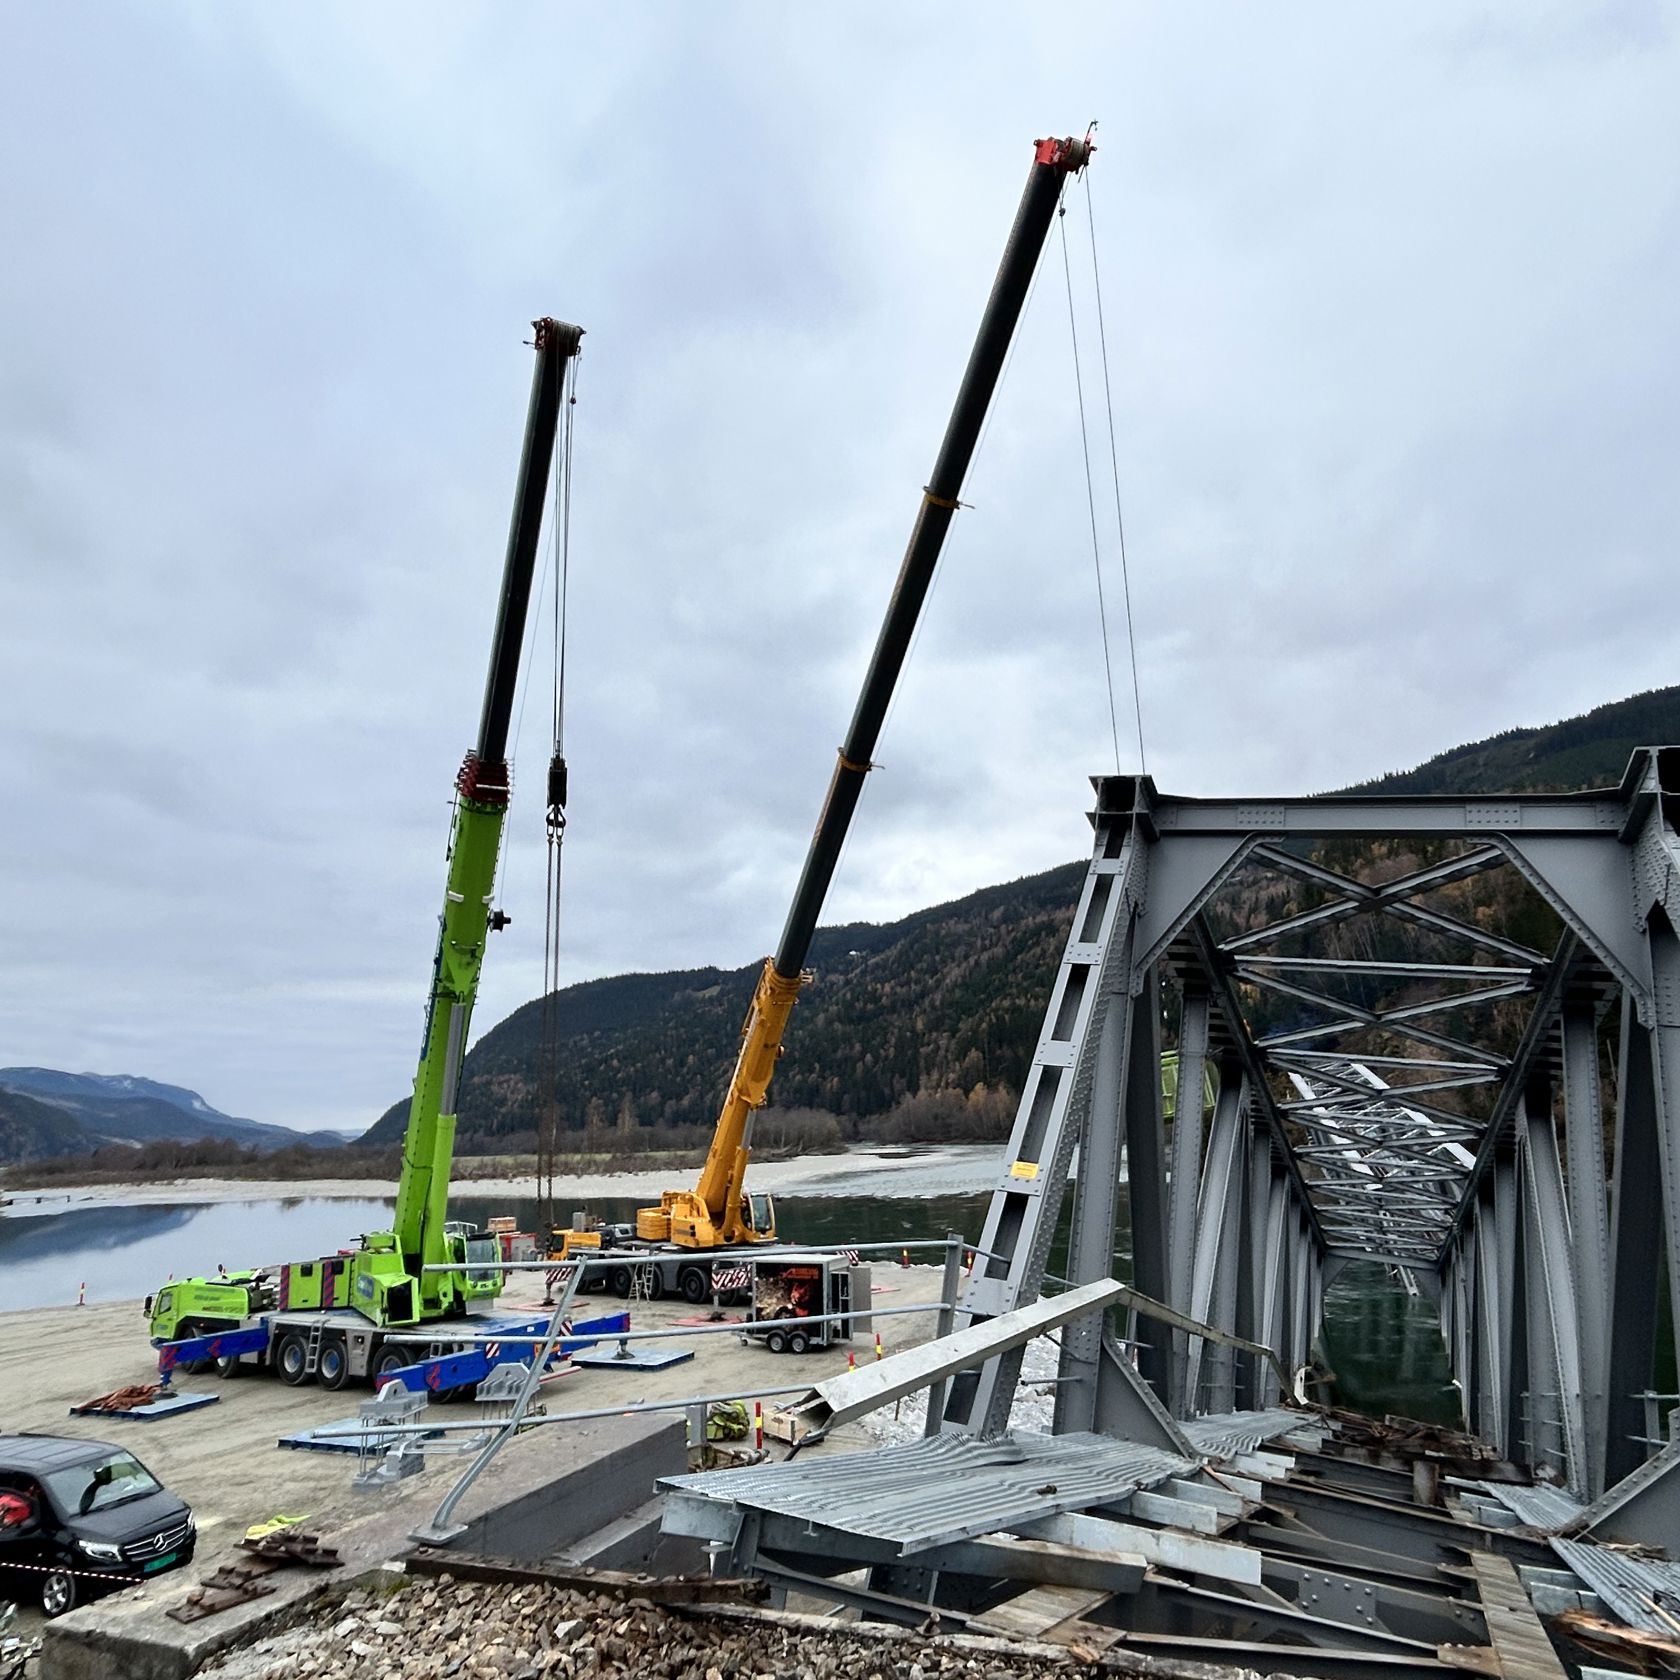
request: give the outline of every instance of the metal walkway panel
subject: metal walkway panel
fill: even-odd
[[[867,1452],[665,1478],[660,1487],[887,1541],[909,1554],[1057,1515],[1122,1501],[1135,1491],[1196,1470],[1196,1462],[1157,1450],[1084,1433],[1056,1436],[1025,1434],[988,1440],[948,1434]]]
[[[1585,1514],[1585,1507],[1561,1488],[1539,1485],[1529,1486],[1484,1482],[1475,1485],[1518,1518],[1519,1522],[1547,1534],[1555,1534],[1578,1525]]]
[[[1300,1410],[1277,1409],[1210,1414],[1182,1422],[1180,1428],[1195,1449],[1210,1458],[1226,1458],[1253,1451],[1271,1441],[1305,1427],[1313,1427],[1315,1420]]]
[[[1675,1635],[1676,1613],[1664,1606],[1680,1603],[1680,1563],[1664,1560],[1638,1558],[1623,1551],[1585,1542],[1555,1538],[1551,1543],[1556,1554],[1599,1596],[1614,1615],[1629,1626],[1670,1639]]]

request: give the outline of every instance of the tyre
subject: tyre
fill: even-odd
[[[349,1380],[350,1370],[346,1343],[342,1337],[332,1337],[324,1341],[319,1351],[318,1380],[324,1389],[336,1391],[344,1387]]]
[[[39,1600],[44,1616],[55,1619],[73,1609],[78,1601],[78,1583],[74,1574],[66,1569],[58,1569],[42,1575],[39,1593]]]
[[[378,1390],[391,1380],[395,1372],[414,1362],[407,1350],[403,1346],[389,1345],[379,1349],[372,1366],[374,1388]]]
[[[207,1371],[214,1362],[208,1358],[178,1362],[175,1368],[180,1373],[191,1376],[200,1375]],[[189,1320],[180,1327],[181,1334],[178,1339],[184,1340],[212,1333],[211,1327]]]
[[[793,1354],[802,1354],[806,1352],[809,1345],[809,1339],[804,1331],[794,1331],[789,1334],[787,1343],[788,1351]]]
[[[664,1281],[662,1268],[655,1262],[645,1267],[646,1291],[646,1299],[653,1302],[662,1299],[665,1294]]]
[[[631,1294],[632,1276],[630,1269],[626,1266],[615,1266],[609,1274],[609,1286],[613,1294],[627,1300]]]
[[[766,1335],[765,1344],[768,1350],[774,1354],[779,1354],[785,1351],[788,1344],[785,1334],[779,1330],[773,1330]]]
[[[307,1339],[301,1332],[290,1332],[282,1337],[276,1352],[276,1368],[282,1381],[291,1386],[298,1386],[310,1381],[310,1374],[307,1369],[308,1349]]]
[[[219,1357],[214,1361],[218,1376],[223,1380],[233,1380],[243,1375],[244,1367],[240,1357],[236,1355]]]
[[[709,1293],[709,1278],[703,1269],[696,1267],[688,1267],[683,1270],[679,1279],[679,1286],[682,1297],[691,1304],[696,1305],[702,1304],[707,1298]]]

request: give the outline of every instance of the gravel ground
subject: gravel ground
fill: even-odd
[[[624,1603],[546,1586],[458,1585],[444,1578],[410,1583],[385,1596],[354,1592],[322,1617],[235,1653],[203,1672],[220,1680],[545,1680],[552,1676],[585,1676],[595,1680],[848,1680],[1001,1680],[1068,1672],[1077,1662],[975,1649],[916,1638],[880,1639],[858,1631],[813,1632],[775,1624],[669,1612],[637,1598]]]

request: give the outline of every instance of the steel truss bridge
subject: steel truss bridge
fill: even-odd
[[[1097,779],[1094,849],[982,1238],[962,1306],[969,1323],[1004,1314],[1041,1294],[1064,1195],[1073,1198],[1067,1283],[1110,1276],[1122,1196],[1129,1212],[1134,1286],[1183,1315],[1275,1351],[1277,1363],[1142,1316],[1132,1324],[1139,1371],[1175,1418],[1277,1402],[1286,1371],[1307,1365],[1329,1286],[1348,1262],[1374,1260],[1405,1270],[1437,1306],[1468,1426],[1505,1458],[1555,1476],[1583,1500],[1627,1476],[1659,1445],[1649,1428],[1663,1267],[1672,1301],[1680,1288],[1680,748],[1637,751],[1617,789],[1569,794],[1395,797],[1356,795],[1249,801],[1166,796],[1145,776]],[[1063,1334],[1056,1407],[1058,1432],[1096,1428],[1121,1354],[1094,1313]],[[1551,911],[1556,943],[1538,951],[1447,890],[1513,870]],[[1018,1379],[1018,1351],[954,1384],[946,1424],[985,1433],[1003,1428]],[[1179,1098],[1166,1125],[1158,1078],[1166,999],[1175,1007]],[[1221,908],[1257,877],[1287,890],[1246,893],[1247,905],[1283,902],[1286,913],[1246,922]],[[1615,1024],[1614,1102],[1607,1114],[1600,1039]],[[1348,955],[1393,945],[1399,928],[1406,957]],[[1216,1071],[1211,1114],[1192,1098]],[[1324,860],[1364,858],[1364,877]]]
[[[1680,748],[1638,750],[1618,788],[1577,794],[1233,800],[1169,797],[1142,776],[1098,779],[1091,858],[971,1272],[947,1259],[950,1331],[875,1365],[826,1379],[772,1420],[774,1434],[814,1449],[791,1461],[665,1479],[664,1526],[772,1586],[871,1620],[1021,1640],[1161,1680],[1278,1673],[1327,1680],[1604,1680],[1609,1672],[1680,1673],[1680,1437],[1659,1380],[1680,1273]],[[1436,1303],[1465,1428],[1361,1417],[1312,1404],[1311,1366],[1328,1290],[1348,1264],[1376,1261]],[[926,1393],[921,1439],[838,1436]],[[1046,1338],[1054,1344],[1053,1427],[1042,1430]],[[1163,1051],[1176,1051],[1176,1085],[1163,1099]]]

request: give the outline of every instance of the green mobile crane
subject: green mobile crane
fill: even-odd
[[[501,1290],[501,1272],[482,1264],[498,1257],[495,1241],[446,1222],[461,1068],[488,935],[510,920],[492,901],[504,819],[509,799],[508,734],[544,507],[561,409],[583,330],[546,317],[534,323],[536,363],[479,734],[457,776],[447,877],[422,1047],[403,1145],[399,1190],[392,1229],[363,1236],[353,1251],[265,1270],[172,1282],[158,1293],[151,1309],[151,1337],[161,1343],[250,1327],[259,1315],[270,1330],[271,1360],[289,1380],[302,1380],[317,1358],[328,1381],[326,1346],[338,1348],[344,1378],[375,1372],[381,1363],[377,1334],[345,1332],[342,1309],[352,1309],[377,1330],[405,1328],[460,1317],[474,1301],[494,1298]],[[550,816],[565,800],[565,763],[557,752],[549,773]],[[322,1314],[338,1314],[323,1329]]]

